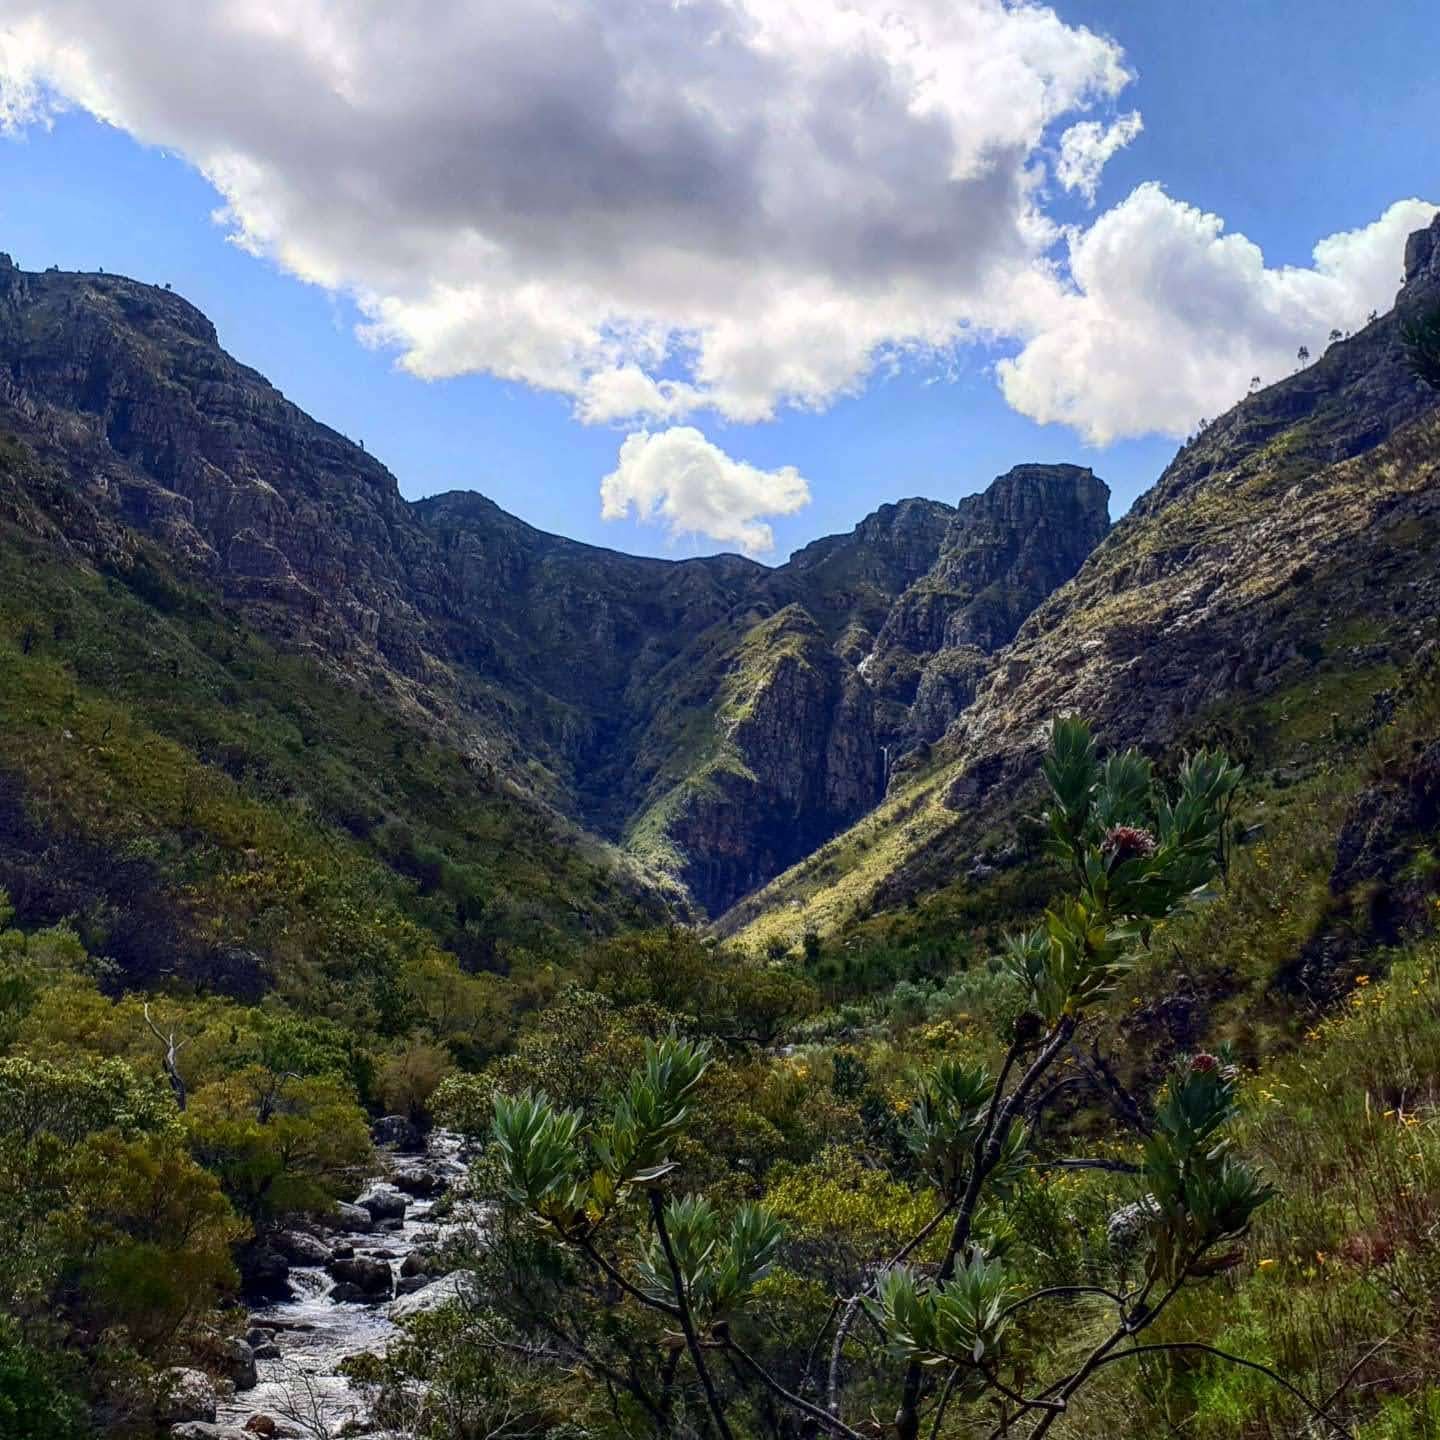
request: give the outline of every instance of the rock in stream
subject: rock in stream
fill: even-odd
[[[396,1320],[466,1294],[463,1277],[430,1274],[440,1229],[430,1216],[437,1199],[466,1170],[460,1139],[444,1131],[432,1134],[424,1156],[405,1162],[405,1192],[381,1175],[365,1187],[355,1203],[341,1206],[323,1236],[283,1231],[272,1245],[289,1260],[292,1297],[263,1304],[251,1313],[250,1332],[258,1383],[219,1401],[211,1423],[215,1435],[337,1436],[347,1424],[366,1424],[365,1399],[339,1371],[344,1359],[362,1354],[382,1352],[396,1331]],[[477,1216],[470,1214],[447,1219],[447,1226],[477,1223]]]

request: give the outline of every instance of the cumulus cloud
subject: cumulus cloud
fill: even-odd
[[[1222,219],[1176,200],[1149,183],[1068,240],[1068,279],[1029,296],[1027,341],[1017,356],[998,365],[1003,392],[1013,408],[1040,422],[1065,422],[1097,444],[1148,431],[1184,435],[1202,416],[1215,416],[1242,396],[1252,375],[1270,381],[1292,370],[1299,345],[1319,351],[1331,330],[1358,328],[1372,309],[1389,307],[1397,287],[1405,237],[1431,220],[1437,206],[1415,199],[1397,202],[1367,227],[1327,237],[1314,247],[1314,267],[1267,267],[1260,249],[1243,235],[1225,233]]]
[[[1143,121],[1139,111],[1132,111],[1107,125],[1091,120],[1079,122],[1067,128],[1061,136],[1055,174],[1065,189],[1078,192],[1093,206],[1102,170],[1117,152],[1132,142],[1143,131]]]
[[[796,513],[811,499],[807,483],[792,465],[768,472],[730,457],[692,426],[678,426],[654,433],[639,431],[628,436],[621,445],[616,468],[601,484],[602,512],[605,519],[620,519],[632,513],[641,521],[666,524],[672,537],[698,533],[735,545],[746,554],[761,555],[774,549],[773,530],[761,517]]]
[[[1111,102],[1130,80],[1118,45],[1037,5],[994,0],[486,0],[264,0],[6,0],[0,28],[0,80],[13,124],[38,114],[37,89],[191,159],[223,194],[222,215],[236,241],[310,281],[352,292],[367,313],[366,336],[425,378],[481,370],[573,396],[581,419],[676,418],[701,407],[751,422],[789,403],[815,407],[859,386],[884,351],[944,347],[977,323],[1053,235],[1035,207],[1035,160],[1058,121]]]
[[[1064,421],[1095,442],[1151,431],[1180,433],[1241,395],[1251,375],[1283,374],[1295,349],[1390,303],[1404,233],[1431,209],[1406,201],[1366,228],[1320,241],[1311,268],[1269,268],[1253,243],[1150,185],[1080,229],[1063,228],[1047,213],[1049,167],[1060,186],[1092,202],[1105,163],[1142,133],[1139,113],[1116,114],[1131,76],[1118,43],[1020,0],[386,0],[0,0],[0,129],[39,123],[69,105],[188,158],[220,192],[219,218],[236,244],[359,303],[364,338],[425,379],[478,371],[564,394],[583,423],[669,426],[706,411],[737,422],[767,421],[785,406],[821,408],[896,360],[941,362],[965,342],[1019,342],[997,373],[1009,403],[1035,419]],[[679,523],[730,543],[760,546],[759,510]]]

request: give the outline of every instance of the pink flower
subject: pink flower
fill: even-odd
[[[1158,847],[1155,837],[1147,829],[1117,824],[1107,832],[1102,843],[1102,853],[1119,861],[1152,856]]]

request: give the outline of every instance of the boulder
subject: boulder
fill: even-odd
[[[216,1366],[233,1384],[237,1392],[254,1388],[258,1381],[254,1350],[246,1340],[237,1338],[228,1338],[220,1340],[216,1347]]]
[[[330,1248],[318,1238],[302,1231],[287,1230],[279,1232],[272,1237],[272,1245],[294,1265],[324,1266],[331,1258]]]
[[[169,1432],[173,1440],[254,1440],[255,1433],[237,1425],[200,1421],[190,1421],[175,1425]]]
[[[400,1274],[402,1278],[412,1278],[422,1276],[432,1276],[442,1273],[439,1257],[434,1251],[426,1248],[416,1248],[406,1255],[400,1266]]]
[[[401,1115],[389,1115],[374,1122],[371,1132],[374,1143],[390,1147],[401,1152],[416,1153],[423,1151],[425,1147],[424,1137],[419,1128],[408,1117]]]
[[[402,1296],[413,1294],[425,1288],[432,1283],[431,1277],[421,1274],[414,1274],[397,1281],[396,1290],[397,1295]]]
[[[271,1416],[262,1413],[251,1416],[244,1424],[242,1428],[252,1434],[267,1438],[277,1436],[280,1428],[278,1422]]]
[[[337,1202],[334,1208],[333,1217],[339,1228],[343,1231],[365,1233],[373,1228],[374,1220],[369,1210],[359,1205],[346,1202]]]
[[[163,1425],[195,1421],[214,1422],[217,1409],[217,1394],[214,1384],[204,1372],[194,1368],[171,1367],[160,1374],[156,1406],[156,1417]]]
[[[337,1282],[354,1286],[368,1297],[388,1298],[392,1290],[392,1275],[389,1263],[368,1257],[356,1257],[351,1259],[334,1261],[326,1268]]]
[[[401,1191],[418,1198],[427,1198],[441,1193],[446,1187],[446,1182],[442,1177],[431,1170],[419,1165],[407,1165],[392,1172],[391,1181]]]
[[[468,1272],[456,1271],[392,1302],[388,1310],[389,1317],[397,1321],[457,1303],[471,1303],[476,1297],[475,1279]]]
[[[262,1240],[241,1247],[236,1256],[236,1264],[240,1275],[242,1294],[250,1299],[283,1300],[291,1298],[292,1291],[288,1281],[290,1264],[283,1254],[273,1246]]]
[[[254,1356],[257,1361],[279,1359],[282,1353],[278,1346],[272,1341],[260,1344],[254,1347]]]
[[[333,1260],[338,1259],[348,1259],[353,1258],[355,1251],[354,1246],[348,1243],[340,1243],[333,1246],[330,1258]]]
[[[253,1325],[246,1331],[245,1340],[254,1348],[273,1342],[276,1333],[273,1328],[263,1325]]]
[[[369,1188],[356,1199],[355,1204],[367,1212],[373,1222],[397,1220],[403,1222],[409,1203],[404,1193],[391,1184],[377,1183]]]

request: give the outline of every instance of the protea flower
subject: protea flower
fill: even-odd
[[[1219,1068],[1220,1062],[1216,1056],[1207,1052],[1202,1052],[1193,1056],[1190,1061],[1190,1067],[1192,1072],[1197,1074],[1213,1072]]]
[[[1156,852],[1157,844],[1154,835],[1146,829],[1124,825],[1115,825],[1107,831],[1102,844],[1102,853],[1118,862],[1136,858],[1148,858]]]

